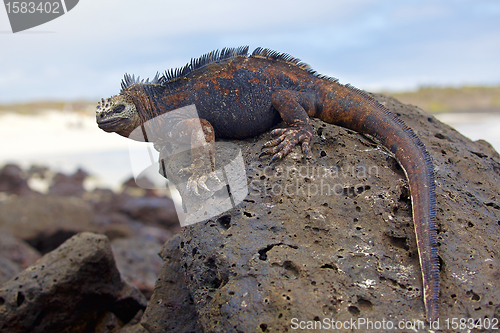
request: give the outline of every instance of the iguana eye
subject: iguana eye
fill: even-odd
[[[122,104],[123,105],[119,105],[115,107],[112,111],[114,113],[121,113],[125,108],[126,107]]]

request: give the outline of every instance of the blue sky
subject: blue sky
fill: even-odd
[[[383,89],[396,91],[414,89],[422,85],[500,85],[500,0],[455,0],[383,1],[367,0],[337,1],[207,0],[135,0],[81,0],[75,8],[63,16],[45,24],[20,33],[12,34],[5,9],[0,7],[0,103],[54,99],[96,99],[118,93],[122,76],[125,72],[151,78],[156,72],[184,65],[190,59],[217,48],[249,45],[251,50],[259,46],[268,47],[298,57],[321,73],[336,77],[343,83],[349,83],[372,92]]]

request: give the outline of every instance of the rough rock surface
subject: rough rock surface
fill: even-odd
[[[133,319],[137,312],[146,307],[147,301],[136,288],[122,280],[115,264],[109,241],[106,236],[89,233],[81,233],[64,242],[60,247],[46,255],[11,280],[1,286],[0,293],[0,331],[9,333],[26,332],[104,332],[95,328],[103,326],[126,324]]]
[[[87,231],[106,235],[109,239],[127,243],[121,249],[116,258],[120,272],[149,297],[153,290],[155,281],[161,265],[161,260],[156,254],[164,243],[180,228],[172,200],[163,193],[152,190],[146,190],[126,184],[121,192],[117,193],[110,190],[98,189],[86,192],[82,184],[87,174],[80,170],[69,176],[54,173],[41,167],[33,167],[26,172],[13,165],[6,165],[0,172],[0,183],[11,184],[19,183],[26,187],[33,178],[43,179],[50,185],[48,195],[32,191],[31,195],[21,195],[8,189],[14,188],[0,185],[0,283],[5,282],[27,267],[18,260],[28,260],[28,266],[32,262],[27,243],[43,254],[52,251],[75,234]],[[20,246],[13,247],[13,242]]]
[[[161,250],[162,246],[150,240],[134,238],[120,238],[112,241],[111,244],[117,267],[123,277],[128,281],[134,284],[147,298],[151,297],[162,263],[161,258],[157,255]]]
[[[166,243],[160,255],[164,261],[158,280],[155,287],[155,291],[150,301],[151,306],[148,306],[142,318],[142,325],[151,333],[161,333],[165,332],[176,333],[203,333],[197,322],[198,318],[195,306],[189,291],[185,285],[185,279],[181,265],[180,238],[176,236]]]
[[[177,214],[172,199],[165,197],[145,197],[131,198],[123,203],[120,208],[120,210],[128,215],[132,218],[140,221],[145,224],[160,225],[158,226],[170,227],[177,226],[179,222],[178,221]]]
[[[69,176],[61,173],[58,173],[54,176],[52,185],[49,188],[49,193],[58,195],[63,196],[75,196],[82,195],[85,191],[83,184],[84,180],[89,176],[84,170],[79,169],[73,174]]]
[[[14,277],[17,273],[21,272],[20,271],[19,267],[15,263],[5,257],[1,256],[0,257],[0,285]]]
[[[102,231],[111,238],[124,238],[137,236],[138,233],[144,232],[155,239],[162,244],[171,237],[171,233],[179,231],[179,225],[178,220],[172,200],[166,196],[161,197],[155,196],[142,189],[136,189],[140,193],[129,194],[128,192],[137,192],[128,187],[123,193],[115,193],[110,190],[95,190],[89,194],[89,199],[92,204],[93,210],[95,214],[94,222],[100,226]],[[147,231],[143,228],[145,225],[149,228]]]
[[[92,224],[93,218],[93,214],[92,207],[82,199],[77,197],[66,197],[37,195],[29,197],[13,198],[0,203],[0,231],[8,231],[14,236],[25,241],[43,253],[50,252],[67,239],[79,232],[86,231],[96,231],[97,228]]]
[[[38,195],[21,196],[13,192],[13,186],[2,186],[2,184],[23,184],[28,187],[27,180],[21,176],[31,177],[48,178],[49,171],[34,167],[26,173],[14,165],[6,165],[0,172],[0,233],[5,231],[27,242],[43,253],[50,252],[76,233],[87,231],[105,234],[111,239],[136,237],[151,238],[159,244],[163,244],[171,237],[172,233],[179,231],[179,224],[172,200],[168,197],[159,195],[153,191],[136,188],[133,195],[129,195],[130,190],[128,185],[121,193],[115,193],[111,190],[97,189],[90,192],[85,192],[82,184],[87,175],[84,171],[79,170],[72,175],[55,174],[52,178],[48,194],[43,195],[28,188],[30,193]]]
[[[344,321],[363,317],[374,321],[391,320],[396,326],[399,321],[425,320],[422,296],[422,285],[407,182],[403,171],[390,153],[370,139],[355,132],[314,120],[316,135],[312,141],[309,158],[305,162],[297,146],[287,158],[267,168],[268,160],[258,158],[262,144],[270,138],[268,133],[253,139],[232,142],[241,148],[251,192],[241,204],[221,215],[183,229],[178,248],[165,249],[165,262],[154,295],[143,321],[148,327],[165,319],[165,313],[181,308],[193,311],[177,321],[178,325],[187,325],[197,317],[200,328],[206,332],[292,332],[292,318],[302,321],[330,319]],[[499,245],[500,223],[500,156],[484,141],[473,142],[419,109],[381,95],[374,96],[410,126],[422,140],[433,158],[436,174],[438,236],[441,265],[440,325],[446,332],[445,320],[449,318],[500,318],[500,289],[496,287],[500,272]],[[173,286],[182,293],[172,292]],[[192,300],[183,288],[189,290]]]
[[[132,325],[127,325],[122,328],[118,331],[115,333],[148,333],[148,332],[139,322],[138,324]]]
[[[36,192],[32,191],[29,187],[27,183],[26,176],[23,172],[18,166],[11,164],[6,164],[0,171],[0,192],[4,192],[21,196],[28,195],[36,194]]]
[[[40,253],[23,241],[16,238],[4,231],[5,232],[0,232],[0,285],[12,278],[21,271],[29,266],[41,257]]]

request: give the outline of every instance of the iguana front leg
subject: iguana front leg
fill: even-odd
[[[299,143],[301,143],[304,157],[308,154],[310,142],[313,136],[313,128],[309,116],[314,116],[318,107],[318,99],[315,93],[294,91],[282,89],[274,92],[272,96],[272,105],[279,113],[282,119],[289,127],[274,130],[270,133],[274,138],[263,145],[263,151],[260,156],[267,155],[273,155],[271,162],[284,157]]]
[[[174,128],[168,133],[169,141],[178,145],[190,145],[191,160],[192,162],[190,166],[179,170],[179,175],[183,176],[190,173],[191,175],[188,180],[187,185],[187,190],[199,196],[199,188],[210,191],[206,184],[207,179],[210,177],[217,181],[217,177],[214,172],[215,168],[214,153],[211,149],[215,140],[215,134],[212,126],[206,119],[190,118],[178,122]]]

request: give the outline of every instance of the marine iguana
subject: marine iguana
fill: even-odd
[[[376,138],[393,153],[405,171],[410,187],[413,216],[423,282],[423,296],[427,320],[436,320],[438,316],[439,270],[436,235],[434,170],[430,155],[414,132],[368,94],[349,85],[342,85],[335,79],[318,73],[298,59],[287,54],[257,47],[250,56],[246,46],[213,51],[191,61],[183,67],[166,71],[164,75],[157,74],[152,80],[144,80],[125,74],[119,95],[104,99],[97,106],[96,115],[98,126],[106,132],[114,132],[126,137],[149,120],[179,108],[195,104],[200,118],[193,119],[186,115],[169,124],[167,144],[189,143],[193,146],[214,141],[215,137],[238,139],[253,137],[270,129],[282,120],[289,127],[274,129],[271,133],[272,139],[264,144],[262,155],[272,155],[272,161],[285,157],[297,144],[301,144],[304,155],[308,153],[310,141],[313,136],[313,128],[309,117],[314,117]],[[199,188],[209,190],[205,183],[212,170],[210,163],[194,156],[188,186],[197,193]],[[193,129],[200,124],[203,132]]]

